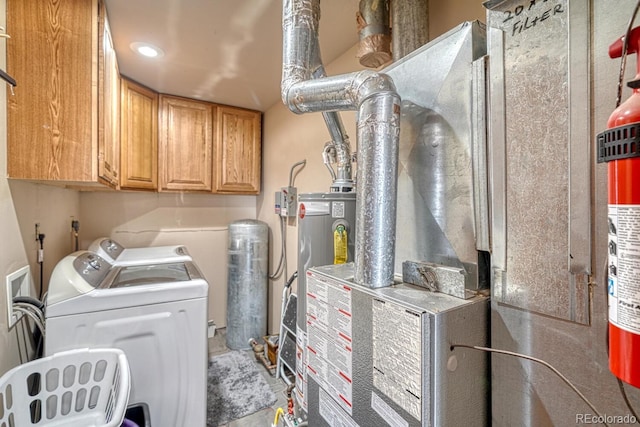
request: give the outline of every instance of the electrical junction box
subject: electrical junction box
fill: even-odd
[[[276,208],[276,213],[283,217],[297,217],[297,187],[286,187],[282,187],[280,192],[276,192],[276,200],[275,204]]]
[[[306,271],[307,330],[300,347],[306,349],[305,366],[306,390],[302,390],[310,424],[317,427],[341,426],[486,426],[489,419],[489,353],[467,348],[451,348],[452,344],[488,346],[489,298],[481,295],[466,300],[400,282],[388,287],[373,289],[353,282],[353,263],[312,268]]]

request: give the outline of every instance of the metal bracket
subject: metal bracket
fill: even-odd
[[[433,292],[441,292],[459,298],[466,299],[472,297],[475,293],[467,291],[465,287],[465,271],[462,269],[449,267],[431,263],[411,261],[406,261],[402,263],[403,269],[403,282],[412,284],[423,287]]]

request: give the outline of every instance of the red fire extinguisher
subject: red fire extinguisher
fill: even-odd
[[[608,162],[608,291],[609,313],[609,366],[612,373],[622,380],[636,387],[640,387],[640,127],[640,26],[631,31],[628,40],[628,53],[638,53],[637,76],[628,84],[633,90],[632,95],[614,110],[607,123],[608,130],[598,135],[598,162]],[[608,55],[612,58],[621,57],[623,52],[623,37],[610,46]]]

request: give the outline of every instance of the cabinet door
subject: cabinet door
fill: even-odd
[[[119,163],[120,141],[119,130],[120,108],[120,79],[117,61],[105,8],[104,2],[100,0],[99,9],[100,24],[99,73],[99,105],[98,136],[98,177],[111,187],[117,187],[119,176]]]
[[[47,181],[48,180],[83,183],[97,183],[98,73],[98,0],[76,1],[40,0],[7,0],[7,30],[12,37],[7,43],[7,71],[18,83],[14,96],[7,95],[8,136],[7,151],[7,171],[9,177]]]
[[[124,189],[142,189],[153,190],[157,189],[158,141],[157,127],[158,123],[158,97],[157,93],[130,80],[122,78],[121,89],[121,170],[120,187]]]
[[[260,190],[261,168],[261,112],[225,106],[217,106],[217,131],[215,149],[215,160],[216,192],[227,193],[258,194]]]
[[[159,157],[160,190],[177,190],[212,191],[212,148],[213,104],[170,96],[160,95],[160,116]]]

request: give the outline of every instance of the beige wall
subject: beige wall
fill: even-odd
[[[26,265],[30,265],[32,276],[38,286],[37,246],[34,225],[38,222],[45,237],[44,278],[47,283],[53,267],[64,256],[73,250],[73,239],[70,226],[72,218],[80,220],[80,249],[85,248],[97,237],[110,236],[125,245],[166,244],[186,244],[210,283],[210,317],[220,326],[226,324],[226,225],[233,220],[256,217],[268,223],[271,229],[271,270],[275,268],[281,240],[278,219],[273,211],[274,192],[288,183],[290,166],[299,160],[307,159],[307,166],[298,173],[295,183],[300,192],[327,191],[331,179],[321,160],[321,150],[329,136],[320,114],[294,115],[278,102],[264,113],[263,158],[263,191],[259,197],[218,196],[175,194],[83,192],[6,179],[3,173],[0,177],[0,271],[6,275]],[[484,19],[484,12],[479,1],[459,0],[445,2],[432,0],[430,4],[430,37],[433,38],[467,19]],[[25,352],[15,328],[8,330],[6,317],[7,297],[3,290],[0,295],[0,374],[20,362],[20,354]],[[278,332],[281,294],[284,278],[269,285],[270,332]],[[362,69],[355,58],[355,46],[327,67],[328,74],[333,75]],[[291,220],[286,228],[287,240],[288,274],[296,270],[297,256],[297,235],[296,220]],[[342,112],[342,117],[355,152],[355,112]],[[0,85],[0,126],[6,130],[5,85]],[[0,132],[0,171],[6,171],[6,132]],[[0,40],[0,67],[5,68],[5,42]],[[0,0],[0,25],[4,25],[6,0]]]
[[[81,234],[81,248],[85,249],[98,237],[109,237],[126,247],[134,247],[176,245],[184,245],[209,283],[209,319],[214,321],[217,327],[226,326],[227,262],[227,228],[230,222],[241,219],[256,219],[256,196],[233,196],[175,193],[117,192],[84,192],[80,194],[82,223]]]
[[[263,132],[263,190],[257,201],[258,219],[269,224],[272,234],[270,242],[270,271],[274,272],[279,258],[281,241],[279,218],[274,212],[274,193],[284,186],[288,185],[290,169],[293,164],[301,160],[307,159],[306,166],[296,174],[295,183],[299,193],[320,192],[327,192],[331,183],[330,175],[323,163],[321,154],[325,143],[331,139],[320,113],[297,115],[288,110],[282,103],[278,103],[264,113]],[[271,284],[269,291],[269,333],[277,333],[279,329],[282,291],[286,278],[282,277]],[[327,75],[333,75],[350,72],[362,69],[355,56],[356,50],[355,46],[326,67]],[[286,238],[288,269],[289,276],[297,270],[297,218],[291,218],[286,226]],[[355,113],[351,111],[340,113],[354,152],[356,148]]]
[[[484,23],[486,20],[486,10],[482,5],[485,0],[429,0],[429,39],[432,40],[464,21],[469,21],[478,20]]]
[[[45,235],[44,246],[43,281],[45,285],[43,293],[47,291],[47,285],[52,272],[59,260],[75,250],[74,239],[71,226],[71,221],[79,218],[80,206],[78,192],[58,187],[16,180],[9,180],[9,187],[16,214],[23,245],[31,269],[36,292],[39,293],[40,284],[39,279],[39,266],[37,262],[37,255],[40,243],[36,241],[35,224],[39,224],[39,232]]]
[[[39,268],[36,261],[37,249],[35,238],[35,222],[40,223],[41,231],[45,236],[44,274],[46,283],[53,267],[57,261],[69,252],[70,248],[69,232],[70,228],[70,216],[78,216],[78,192],[55,187],[43,186],[31,183],[10,181],[6,179],[6,131],[0,131],[0,204],[0,329],[0,374],[26,360],[31,351],[26,344],[25,338],[30,333],[23,323],[8,329],[6,283],[5,276],[25,266],[30,266],[32,281],[31,292],[35,293],[39,283]],[[3,82],[0,86],[0,129],[6,129],[6,86]],[[6,62],[5,41],[0,41],[0,68],[5,69]],[[6,21],[5,12],[6,0],[0,0],[0,25],[4,26]]]
[[[0,234],[2,238],[0,245],[0,272],[4,276],[17,270],[27,264],[27,259],[21,236],[17,218],[7,179],[4,173],[0,177]],[[0,289],[0,374],[19,363],[17,337],[14,330],[8,331],[7,308],[7,296],[4,290],[5,280],[1,281]],[[3,83],[0,87],[0,127],[6,130],[6,88]],[[0,132],[0,170],[6,171],[6,132]],[[4,26],[6,21],[5,10],[5,0],[0,0],[0,25]],[[4,70],[6,56],[5,43],[0,42],[0,64]]]

